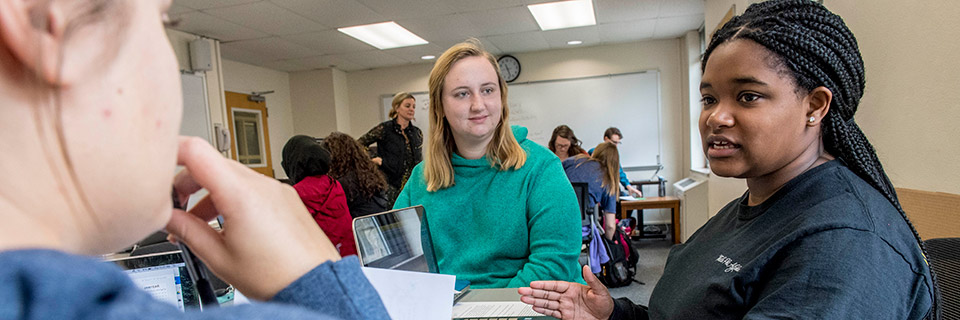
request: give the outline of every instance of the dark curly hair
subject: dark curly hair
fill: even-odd
[[[356,174],[361,195],[365,197],[371,197],[378,194],[386,190],[386,181],[383,175],[374,162],[371,161],[364,148],[351,136],[341,132],[333,132],[324,139],[324,144],[331,154],[330,169],[328,175],[336,179],[338,179],[352,172]]]
[[[808,92],[822,86],[831,91],[833,96],[828,113],[822,121],[821,134],[826,151],[841,160],[846,166],[880,192],[897,209],[912,231],[922,251],[926,255],[924,243],[901,207],[893,185],[884,171],[874,149],[854,120],[854,116],[865,88],[864,65],[856,39],[840,17],[830,11],[822,5],[810,0],[772,0],[751,5],[744,14],[733,18],[714,34],[705,52],[701,67],[703,72],[712,52],[721,44],[738,39],[750,39],[774,53],[784,71],[795,80],[798,92]],[[940,300],[935,273],[931,268],[931,279],[934,284],[933,318],[938,319],[940,311]]]

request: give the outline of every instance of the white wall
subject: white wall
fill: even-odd
[[[681,89],[682,75],[680,59],[680,40],[670,39],[590,47],[586,47],[515,54],[521,63],[522,70],[517,82],[548,80],[623,73],[654,69],[660,71],[662,162],[666,168],[661,174],[672,183],[683,178],[681,141],[683,136],[681,112],[687,110],[682,104]],[[380,120],[381,95],[404,91],[412,92],[427,91],[428,79],[432,64],[420,64],[348,73],[352,134],[357,137],[376,125]],[[652,172],[629,172],[630,178],[636,180],[647,179]],[[426,125],[427,114],[417,114],[417,125]],[[592,135],[602,136],[602,132],[577,132],[580,138]],[[647,216],[648,220],[666,221],[670,216]],[[629,140],[641,137],[624,137]],[[647,192],[657,192],[651,188]]]
[[[282,157],[282,149],[287,140],[294,135],[294,120],[291,102],[290,74],[282,72],[228,60],[223,60],[223,72],[224,86],[226,91],[248,94],[257,91],[276,91],[273,93],[265,95],[268,114],[268,122],[270,150],[275,178],[287,178],[280,164]]]
[[[211,39],[205,39],[211,46],[210,58],[212,62],[212,70],[204,72],[207,91],[208,106],[210,112],[211,128],[215,124],[222,124],[226,122],[226,112],[223,91],[222,64],[219,49],[219,42]],[[180,70],[192,71],[190,59],[189,43],[201,37],[172,29],[167,29],[166,32],[177,59]]]

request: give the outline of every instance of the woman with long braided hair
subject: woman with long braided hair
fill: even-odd
[[[805,0],[776,0],[751,5],[743,15],[733,18],[715,33],[703,57],[701,91],[703,107],[699,122],[704,150],[716,175],[746,179],[749,191],[723,208],[685,243],[672,248],[662,276],[651,296],[648,310],[625,299],[612,300],[607,290],[586,269],[583,275],[589,286],[557,281],[533,282],[529,288],[519,288],[523,301],[533,305],[536,311],[563,319],[725,319],[729,318],[910,319],[938,318],[935,280],[924,256],[922,242],[900,206],[894,190],[873,149],[853,119],[865,86],[864,69],[856,40],[841,18],[814,1]]]

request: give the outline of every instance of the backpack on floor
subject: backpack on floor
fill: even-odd
[[[613,240],[608,240],[603,236],[604,244],[610,259],[608,262],[601,264],[601,271],[598,275],[599,280],[605,285],[610,288],[626,286],[633,282],[636,274],[636,265],[639,259],[637,252],[633,245],[618,227],[614,234]]]

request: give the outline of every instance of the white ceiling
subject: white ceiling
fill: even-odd
[[[420,57],[424,55],[439,55],[448,47],[470,37],[477,37],[494,55],[572,47],[565,43],[570,40],[582,40],[584,46],[655,39],[675,38],[700,27],[704,18],[704,0],[593,0],[598,25],[549,31],[541,31],[525,5],[555,0],[175,0],[170,12],[172,18],[181,20],[175,29],[220,40],[223,58],[283,71],[301,71],[334,66],[340,70],[351,71],[425,62]],[[393,20],[428,41],[426,45],[380,50],[339,32],[336,28]]]

